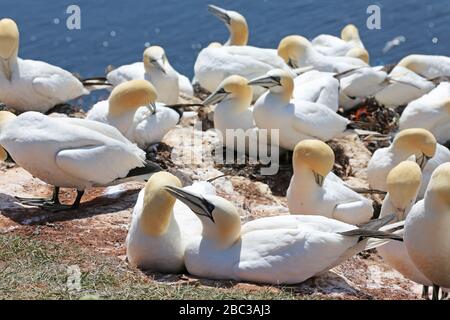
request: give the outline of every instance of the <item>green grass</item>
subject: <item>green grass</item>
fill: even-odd
[[[0,235],[0,299],[73,299],[88,298],[92,296],[102,299],[302,299],[306,296],[299,296],[287,289],[277,290],[264,289],[251,291],[237,288],[226,288],[206,286],[195,284],[167,284],[155,281],[141,272],[131,268],[124,262],[117,258],[94,253],[86,249],[68,244],[54,244],[48,241],[40,241],[33,237],[27,237],[12,235]],[[67,287],[67,268],[72,265],[78,265],[81,271],[81,291],[69,291]]]

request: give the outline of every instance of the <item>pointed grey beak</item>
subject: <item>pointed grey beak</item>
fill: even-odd
[[[287,65],[293,69],[298,69],[299,67],[295,61],[293,61],[290,57],[287,63]]]
[[[158,59],[156,60],[150,60],[150,62],[155,68],[159,70],[163,73],[166,74],[166,71],[163,65],[163,63],[162,59]]]
[[[431,157],[429,157],[422,153],[422,155],[416,159],[416,163],[418,164],[422,171],[423,171],[428,162],[430,158]]]
[[[211,105],[219,103],[225,99],[229,94],[222,88],[213,93],[209,96],[203,101],[203,105],[208,106],[206,105]]]
[[[248,82],[248,85],[256,85],[261,86],[268,89],[272,87],[279,86],[281,86],[280,80],[281,81],[280,77],[272,76],[263,76],[254,79]]]
[[[293,70],[297,76],[303,74],[312,70],[314,70],[314,67],[312,66],[305,66],[307,67],[296,68]]]
[[[1,63],[1,67],[4,72],[6,78],[10,81],[12,80],[12,73],[9,62],[7,59],[0,58]]]
[[[200,195],[198,195],[192,192],[187,191],[183,189],[172,186],[166,186],[165,189],[167,191],[173,196],[177,199],[185,204],[195,213],[200,216],[204,216],[210,219],[213,223],[215,222],[212,213],[215,207],[212,203],[205,199]]]
[[[228,25],[230,25],[231,21],[231,20],[227,12],[227,10],[221,8],[213,5],[208,5],[208,11],[210,12],[223,22]]]
[[[316,183],[321,187],[322,187],[325,179],[325,177],[315,172],[313,172],[315,180]]]
[[[155,114],[156,112],[156,104],[155,102],[152,102],[147,106],[148,110],[152,113],[150,114]]]

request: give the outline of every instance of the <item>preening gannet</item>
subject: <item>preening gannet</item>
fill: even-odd
[[[391,238],[400,239],[388,233],[376,231],[388,221],[371,222],[370,230],[366,230],[364,225],[359,228],[336,220],[318,216],[303,216],[289,215],[269,217],[251,221],[241,226],[241,219],[234,205],[221,197],[209,195],[201,195],[175,187],[167,187],[168,191],[191,208],[199,217],[203,226],[202,234],[191,239],[185,250],[185,264],[188,271],[194,275],[211,279],[228,279],[274,284],[292,284],[301,282],[309,278],[327,271],[353,255],[369,247],[378,246],[371,241],[379,242],[381,239],[367,239],[368,235],[383,238],[381,244]]]
[[[217,104],[214,110],[214,128],[220,131],[222,135],[223,141],[226,145],[226,129],[242,129],[243,132],[254,129],[256,130],[253,118],[252,109],[250,108],[253,94],[252,93],[252,88],[248,84],[248,79],[235,75],[227,78],[222,82],[215,92],[210,95],[203,103],[204,105]],[[233,140],[231,147],[235,145]]]
[[[439,143],[446,144],[450,139],[450,82],[442,82],[437,87],[427,94],[416,100],[410,102],[401,115],[399,122],[399,129],[402,130],[410,128],[423,128],[429,130],[436,138]]]
[[[310,66],[319,71],[339,73],[360,67],[367,67],[368,65],[363,61],[357,58],[351,57],[334,57],[326,56],[316,51],[310,42],[304,37],[296,35],[291,35],[282,39],[278,47],[278,54],[287,64],[293,68],[298,68]]]
[[[311,42],[315,50],[326,56],[346,56],[350,50],[356,48],[361,49],[365,49],[359,35],[359,31],[356,26],[352,24],[348,24],[342,29],[340,38],[330,35],[323,34],[316,37]],[[364,62],[368,63],[368,59]]]
[[[445,56],[429,55],[410,55],[402,59],[398,64],[398,66],[404,67],[427,79],[432,79],[440,77],[450,77],[450,57]]]
[[[6,111],[0,111],[0,145],[6,149],[15,162],[34,176],[49,184],[56,186],[53,200],[35,199],[24,200],[23,204],[41,205],[45,208],[53,210],[60,210],[77,208],[85,189],[95,186],[106,186],[120,183],[129,180],[146,180],[150,174],[160,170],[157,165],[146,161],[145,153],[129,141],[114,127],[94,121],[72,118],[52,118],[36,112],[26,112],[16,117]],[[59,187],[76,188],[78,192],[77,198],[71,207],[59,205],[58,196]]]
[[[131,223],[126,242],[128,259],[131,264],[141,269],[170,273],[176,273],[184,271],[184,253],[186,245],[191,239],[201,234],[202,228],[201,222],[183,202],[177,200],[164,189],[169,186],[181,188],[181,181],[169,172],[158,172],[151,177],[144,188],[140,193],[133,211]],[[215,195],[215,188],[208,182],[194,182],[194,184],[183,189],[204,194]]]
[[[140,148],[144,149],[153,144],[160,142],[163,138],[178,122],[180,118],[179,114],[172,109],[166,107],[160,103],[155,103],[159,94],[151,83],[145,80],[132,80],[120,84],[114,88],[108,100],[104,100],[95,104],[87,114],[87,119],[106,123],[115,127],[127,138],[132,142],[137,143]]]
[[[308,101],[324,105],[336,112],[339,106],[339,81],[335,78],[333,73],[323,72],[313,70],[301,74],[294,79],[294,86],[293,99],[296,100]]]
[[[340,93],[352,99],[357,98],[365,98],[373,96],[389,84],[389,79],[388,75],[385,71],[376,69],[371,67],[363,67],[355,69],[336,75],[335,77],[340,80]]]
[[[409,157],[414,155],[417,163],[422,169],[422,184],[418,196],[420,200],[424,194],[432,173],[440,164],[450,161],[450,151],[443,146],[437,143],[435,138],[429,131],[419,128],[405,129],[396,135],[392,144],[388,147],[376,150],[368,164],[367,174],[369,183],[372,188],[384,191],[387,191],[386,179],[389,171],[401,162],[407,160]]]
[[[425,195],[424,199],[413,206],[406,219],[404,233],[404,241],[409,255],[415,265],[433,284],[433,299],[438,299],[438,295],[439,287],[450,288],[450,182],[450,163],[447,162],[439,166],[433,173]]]
[[[284,69],[288,71],[292,69],[278,56],[276,49],[266,49],[250,46],[241,46],[209,46],[201,51],[198,56],[194,68],[195,74],[195,78],[202,87],[211,92],[215,90],[225,78],[234,75],[239,75],[248,79],[252,79],[263,75],[275,68]],[[254,88],[253,93],[253,99],[256,99],[266,91],[262,88]]]
[[[292,100],[294,86],[294,82],[290,72],[279,69],[274,69],[264,76],[250,81],[248,85],[262,86],[270,90],[259,98],[254,105],[253,114],[257,128],[266,129],[279,129],[279,143],[281,147],[289,150],[293,150],[297,143],[305,139],[319,139],[325,141],[329,140],[339,135],[346,130],[349,121],[335,113],[329,108],[321,104],[298,100]]]
[[[377,102],[382,105],[395,108],[396,107],[407,104],[432,90],[435,86],[432,82],[422,77],[410,70],[401,66],[396,66],[389,74],[390,84],[386,86],[381,90],[377,92],[374,96]]]
[[[69,72],[57,67],[41,61],[29,60],[23,60],[18,57],[19,43],[19,28],[13,20],[5,18],[0,21],[0,101],[10,107],[22,112],[27,111],[33,111],[46,112],[56,105],[63,103],[89,93],[89,92],[78,79]]]
[[[180,90],[180,81],[185,89],[186,86],[185,79],[171,66],[164,50],[164,49],[159,46],[151,46],[144,51],[143,58],[143,62],[138,62],[128,65],[122,66],[108,73],[107,78],[108,82],[115,86],[129,80],[144,79],[152,83],[155,87],[158,93],[158,101],[167,104],[174,104],[178,103]],[[194,91],[191,87],[187,88],[185,94],[190,94]]]
[[[295,146],[293,157],[293,168],[294,172],[287,193],[287,203],[291,214],[320,215],[354,225],[363,223],[369,221],[373,215],[373,209],[371,201],[350,189],[346,186],[341,179],[334,175],[331,171],[334,165],[335,158],[333,150],[325,143],[319,140],[304,140]]]
[[[236,11],[226,10],[214,5],[208,5],[208,10],[224,23],[230,32],[230,36],[224,45],[227,46],[246,46],[248,42],[248,38],[249,34],[248,27],[245,17]]]
[[[380,215],[381,219],[395,212],[396,217],[396,221],[403,221],[406,217],[414,204],[421,184],[421,169],[414,161],[403,161],[392,169],[388,174],[386,183],[388,192],[383,202]],[[424,285],[424,296],[428,296],[428,286],[432,285],[431,281],[424,276],[417,268],[411,259],[403,242],[392,241],[376,249],[378,252],[389,265],[401,273],[407,278],[417,283]],[[403,234],[403,230],[398,233]]]

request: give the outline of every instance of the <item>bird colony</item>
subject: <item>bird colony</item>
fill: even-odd
[[[128,264],[143,270],[164,273],[187,273],[200,278],[279,285],[297,284],[324,273],[364,250],[376,248],[384,261],[407,278],[423,286],[423,297],[427,299],[430,286],[433,299],[445,298],[450,287],[450,151],[445,145],[450,139],[450,57],[414,54],[403,58],[394,66],[371,66],[369,52],[354,25],[346,25],[339,36],[322,34],[311,40],[299,35],[291,35],[281,39],[277,48],[261,48],[248,45],[249,28],[242,14],[210,5],[208,10],[224,23],[231,35],[225,43],[214,42],[200,51],[194,67],[195,76],[192,81],[175,70],[169,62],[170,48],[152,46],[145,49],[142,61],[118,67],[101,78],[79,79],[70,72],[44,62],[19,58],[19,26],[9,18],[0,19],[0,101],[5,107],[0,113],[0,156],[53,188],[52,198],[33,198],[32,189],[27,197],[15,196],[15,201],[25,208],[38,208],[54,214],[61,211],[90,211],[90,203],[83,203],[83,195],[86,189],[116,185],[131,181],[140,181],[141,189],[132,211],[125,244]],[[270,133],[265,142],[279,149],[280,166],[288,166],[292,171],[289,185],[284,192],[286,208],[269,216],[244,219],[234,202],[218,192],[212,180],[201,179],[183,184],[176,170],[169,171],[147,157],[176,127],[187,126],[183,119],[204,113],[216,130],[226,136],[225,131],[241,129],[246,132],[277,132],[276,140]],[[360,139],[384,140],[384,146],[376,149],[364,170],[368,189],[354,188],[334,172],[336,156],[328,141],[348,135],[356,135]],[[380,108],[393,111],[397,116],[395,130],[386,134],[360,129],[358,121],[344,116],[370,100]],[[54,107],[99,89],[110,90],[109,98],[93,105],[84,118],[58,116],[51,112]],[[183,104],[179,97],[193,97],[197,87],[208,93],[197,106]],[[71,204],[60,200],[60,188],[74,188],[78,194]],[[382,201],[381,212],[374,210],[370,193],[379,193]],[[233,141],[223,138],[221,142],[225,151],[234,147]]]

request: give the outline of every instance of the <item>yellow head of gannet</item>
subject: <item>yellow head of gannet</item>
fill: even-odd
[[[249,32],[248,27],[246,20],[242,15],[237,12],[223,9],[219,7],[212,5],[208,5],[208,10],[223,22],[224,22],[230,32],[230,37],[226,44],[229,45],[243,46],[247,45],[248,41]]]
[[[359,40],[360,39],[359,32],[358,28],[354,25],[352,24],[348,24],[342,29],[341,34],[341,39],[345,41]]]
[[[427,189],[427,193],[426,197],[432,194],[434,195],[433,200],[439,201],[442,204],[447,208],[447,214],[450,213],[450,162],[448,162],[443,164],[436,168],[432,175],[430,182]]]
[[[238,75],[234,75],[229,77],[222,81],[217,90],[204,100],[203,105],[209,105],[218,103],[228,98],[230,99],[234,99],[238,105],[246,108],[250,106],[252,101],[253,93],[251,86],[248,85],[248,79]]]
[[[297,62],[304,56],[306,51],[312,46],[309,40],[301,36],[295,35],[287,36],[280,41],[278,48],[278,54],[290,67],[295,69],[300,67]]]
[[[146,185],[144,190],[143,207],[140,226],[141,230],[146,234],[150,236],[158,236],[164,234],[167,230],[169,226],[173,209],[176,199],[165,189],[167,186],[178,187],[182,186],[181,181],[173,175],[167,172],[157,172],[151,176]]]
[[[17,24],[11,19],[7,18],[0,20],[0,55],[1,67],[7,79],[11,82],[11,75],[10,60],[17,57],[19,45],[19,32]]]
[[[268,89],[273,93],[279,95],[284,102],[289,103],[293,96],[294,86],[293,74],[285,70],[279,69],[273,69],[263,76],[252,80],[248,82],[248,85],[256,85],[261,86]]]
[[[123,83],[114,88],[109,98],[109,114],[113,116],[118,116],[131,110],[135,110],[142,106],[147,106],[153,113],[156,107],[157,92],[153,85],[149,82],[145,80],[132,80]]]
[[[145,69],[147,72],[151,72],[153,70],[157,70],[165,74],[166,72],[166,65],[168,61],[167,57],[163,48],[159,46],[151,46],[146,49],[143,54],[143,61]]]
[[[357,58],[363,61],[368,64],[370,59],[368,51],[366,49],[357,47],[350,49],[346,54],[347,57],[350,57]]]
[[[415,155],[417,163],[423,171],[429,159],[435,155],[437,144],[436,140],[432,133],[425,129],[419,128],[413,128],[404,130],[398,133],[395,138],[393,144],[394,149],[399,150],[406,153],[410,155]]]
[[[166,189],[175,197],[187,205],[192,211],[198,215],[203,225],[203,234],[204,236],[216,241],[217,246],[224,249],[229,247],[239,240],[241,235],[241,223],[240,216],[234,205],[225,199],[214,195],[208,195],[202,196],[178,187],[167,187]]]
[[[420,167],[415,162],[406,160],[402,162],[392,169],[389,173],[386,180],[387,190],[389,194],[389,198],[393,206],[399,222],[402,221],[406,218],[406,210],[415,200],[421,184],[422,175]]]
[[[0,133],[4,130],[5,126],[12,120],[16,118],[16,115],[8,111],[0,111]],[[6,160],[8,155],[7,153],[1,145],[0,148],[0,161],[4,161]]]
[[[325,143],[319,140],[303,140],[297,144],[293,152],[293,166],[294,172],[306,168],[310,169],[314,175],[316,183],[322,187],[325,177],[329,174],[333,167],[335,162],[335,156],[333,150]]]
[[[442,103],[443,109],[446,112],[450,114],[450,98],[446,99],[444,99]]]
[[[397,65],[408,69],[420,75],[420,71],[422,70],[422,64],[417,60],[417,56],[415,55],[409,55],[402,59]]]

